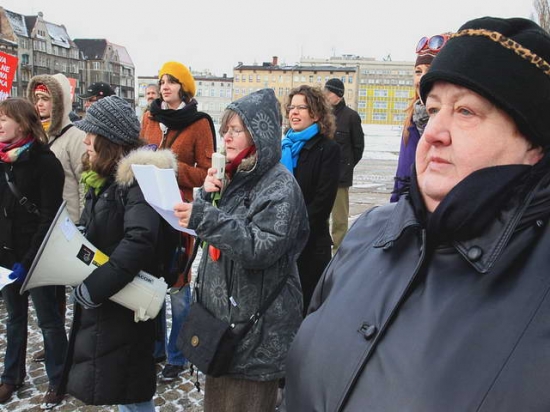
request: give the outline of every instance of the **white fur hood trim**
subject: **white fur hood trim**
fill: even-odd
[[[122,186],[129,186],[134,183],[135,178],[131,166],[132,164],[141,165],[153,165],[162,169],[173,169],[175,174],[177,174],[177,161],[176,157],[172,151],[168,149],[162,149],[154,151],[146,147],[142,147],[131,152],[128,155],[121,159],[118,165],[116,175],[116,183]]]

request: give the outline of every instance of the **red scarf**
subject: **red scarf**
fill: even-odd
[[[235,159],[228,164],[226,166],[225,170],[229,177],[231,179],[236,171],[237,171],[238,167],[244,159],[255,153],[256,153],[256,148],[254,144],[246,149],[243,150],[237,155]]]

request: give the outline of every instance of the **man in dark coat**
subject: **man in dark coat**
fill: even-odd
[[[349,206],[349,189],[353,184],[353,170],[362,157],[364,148],[364,133],[362,129],[360,117],[356,111],[347,106],[344,97],[345,88],[343,83],[340,79],[332,78],[325,83],[325,95],[333,107],[334,113],[336,120],[336,130],[334,139],[340,146],[341,152],[338,190],[331,214],[331,232],[333,244],[333,253],[335,253],[340,245],[343,238],[347,232],[348,228]]]
[[[548,252],[550,248],[550,135],[550,35],[530,20],[485,17],[465,23],[449,40],[421,81],[420,93],[430,118],[418,145],[409,194],[402,196],[399,201],[366,212],[354,225],[318,285],[307,315],[290,349],[287,364],[287,408],[292,411],[406,411],[410,412],[469,411],[485,412],[550,411],[548,372],[550,368],[550,284]]]

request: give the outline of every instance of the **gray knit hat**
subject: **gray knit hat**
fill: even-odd
[[[133,145],[139,141],[140,127],[139,121],[130,104],[123,99],[115,95],[100,99],[89,107],[83,120],[78,121],[74,123],[76,127],[88,133],[93,133],[104,137],[114,143],[119,145],[128,146]]]

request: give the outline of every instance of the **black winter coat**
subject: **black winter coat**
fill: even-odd
[[[334,139],[340,146],[341,148],[339,187],[349,187],[353,185],[353,172],[354,168],[361,159],[363,155],[364,147],[364,134],[361,124],[361,119],[357,112],[346,105],[345,101],[343,98],[334,108],[334,114],[336,118],[336,131]]]
[[[86,309],[75,303],[74,318],[71,332],[63,382],[69,393],[87,404],[98,405],[107,405],[145,402],[152,398],[156,389],[156,376],[153,355],[155,332],[154,320],[134,322],[134,312],[108,299],[130,282],[141,269],[158,277],[160,251],[158,247],[163,237],[161,216],[147,204],[138,185],[134,180],[130,167],[131,163],[152,164],[152,160],[133,162],[134,156],[140,153],[152,158],[161,153],[167,156],[175,168],[175,159],[169,150],[156,152],[142,149],[131,153],[118,166],[116,182],[111,178],[97,197],[92,189],[87,195],[85,207],[80,222],[85,228],[86,238],[102,252],[109,256],[108,262],[92,271],[84,281],[93,302],[102,304],[98,308]],[[121,178],[127,171],[129,176]]]
[[[62,194],[64,182],[64,173],[60,163],[52,152],[44,145],[35,140],[31,147],[20,155],[15,163],[0,163],[0,266],[11,269],[14,263],[19,262],[28,270],[62,202]],[[31,203],[35,204],[40,212],[39,216],[29,213],[26,208],[19,204],[6,182],[6,177],[4,173],[6,169],[11,169],[17,186],[22,195],[27,197]]]
[[[408,197],[401,197],[397,203],[373,209],[359,218],[352,228],[325,273],[312,301],[311,312],[304,321],[292,345],[287,361],[287,410],[304,412],[319,411],[498,412],[545,412],[550,410],[550,392],[548,388],[550,365],[550,226],[550,190],[547,183],[523,196],[515,196],[487,225],[480,235],[433,245],[427,242],[426,231],[414,213]]]
[[[332,239],[330,235],[328,220],[331,212],[338,188],[338,167],[340,160],[340,148],[336,142],[319,134],[306,142],[300,153],[294,175],[301,189],[306,205],[309,222],[310,234],[307,243],[298,260],[298,267],[304,295],[304,309],[307,309],[310,297],[315,287],[331,257]]]

